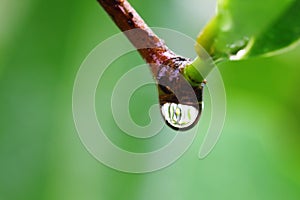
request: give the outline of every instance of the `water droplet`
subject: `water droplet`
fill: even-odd
[[[231,15],[229,11],[226,11],[224,10],[220,13],[221,17],[221,23],[220,21],[221,27],[220,25],[221,31],[226,32],[230,31],[231,28],[232,30],[233,24],[233,23]]]
[[[165,103],[165,104],[161,106],[161,110],[162,114],[166,121],[169,126],[176,129],[183,129],[188,128],[194,124],[196,122],[199,115],[199,110],[193,106],[180,104],[172,103]]]
[[[243,50],[239,50],[236,54],[237,55],[230,55],[229,59],[232,60],[239,60],[243,58],[247,52],[245,49],[241,49]]]
[[[249,39],[248,37],[244,37],[243,39],[238,40],[231,44],[229,44],[227,45],[229,58],[231,60],[239,60],[243,58],[246,54],[247,52],[246,48],[249,43]]]
[[[158,85],[160,107],[162,116],[166,122],[167,125],[173,129],[182,131],[190,129],[196,125],[199,119],[203,107],[202,98],[204,83],[196,87],[192,87],[188,82],[182,75],[182,66],[185,66],[188,61],[183,59],[174,58],[168,65],[164,65],[159,68],[156,78]]]

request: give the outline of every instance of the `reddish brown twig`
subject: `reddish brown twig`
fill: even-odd
[[[172,58],[177,57],[164,43],[147,25],[144,21],[139,15],[126,0],[97,0],[100,4],[110,16],[118,27],[122,30],[131,42],[136,48],[139,52],[145,61],[151,65],[151,68],[155,76],[157,74],[158,66],[159,66],[167,62]],[[126,32],[126,31],[135,29],[135,31]]]

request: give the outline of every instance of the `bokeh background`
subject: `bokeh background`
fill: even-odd
[[[76,74],[83,60],[96,45],[119,31],[96,1],[58,0],[47,1],[29,0],[18,1],[0,0],[0,200],[47,199],[51,200],[112,199],[170,199],[174,200],[191,199],[300,199],[300,105],[299,98],[300,46],[290,51],[271,58],[260,58],[243,61],[222,63],[219,68],[223,76],[227,94],[227,116],[222,136],[211,154],[205,160],[197,160],[197,154],[204,135],[201,131],[190,149],[176,163],[165,169],[150,174],[127,174],[113,170],[101,164],[90,155],[80,141],[73,122],[72,113],[72,89]],[[214,13],[216,1],[203,0],[164,0],[130,0],[133,5],[151,26],[168,28],[180,31],[194,38]],[[146,109],[153,102],[157,101],[154,87],[148,86],[136,92],[130,107],[134,119],[142,125],[150,121],[141,109]],[[110,91],[112,82],[125,71],[143,62],[137,53],[133,53],[113,64],[118,67],[108,73],[107,79],[112,81],[104,89]],[[119,143],[133,151],[144,151],[144,142],[135,146],[136,142],[124,141],[122,136],[111,136],[115,142]],[[207,126],[210,110],[206,110],[200,122],[200,126]],[[107,128],[114,125],[108,117]]]

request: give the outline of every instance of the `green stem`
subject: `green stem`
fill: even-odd
[[[197,57],[193,62],[185,66],[184,71],[183,69],[183,74],[187,81],[193,86],[198,86],[203,82],[209,73],[210,73],[214,66],[214,62],[210,59],[205,59],[207,60],[202,59],[199,57]]]

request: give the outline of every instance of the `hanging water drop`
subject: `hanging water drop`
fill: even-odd
[[[193,125],[197,120],[197,118],[199,114],[199,110],[196,108],[192,106],[180,104],[172,103],[165,103],[165,104],[161,106],[161,110],[162,114],[166,121],[168,125],[175,128],[182,129],[187,128]]]
[[[167,125],[173,129],[182,131],[190,129],[196,125],[199,119],[203,107],[202,98],[204,83],[193,88],[183,76],[181,71],[188,61],[182,58],[175,58],[167,65],[162,66],[158,72],[156,79],[158,83],[159,99],[162,117],[163,117]]]

